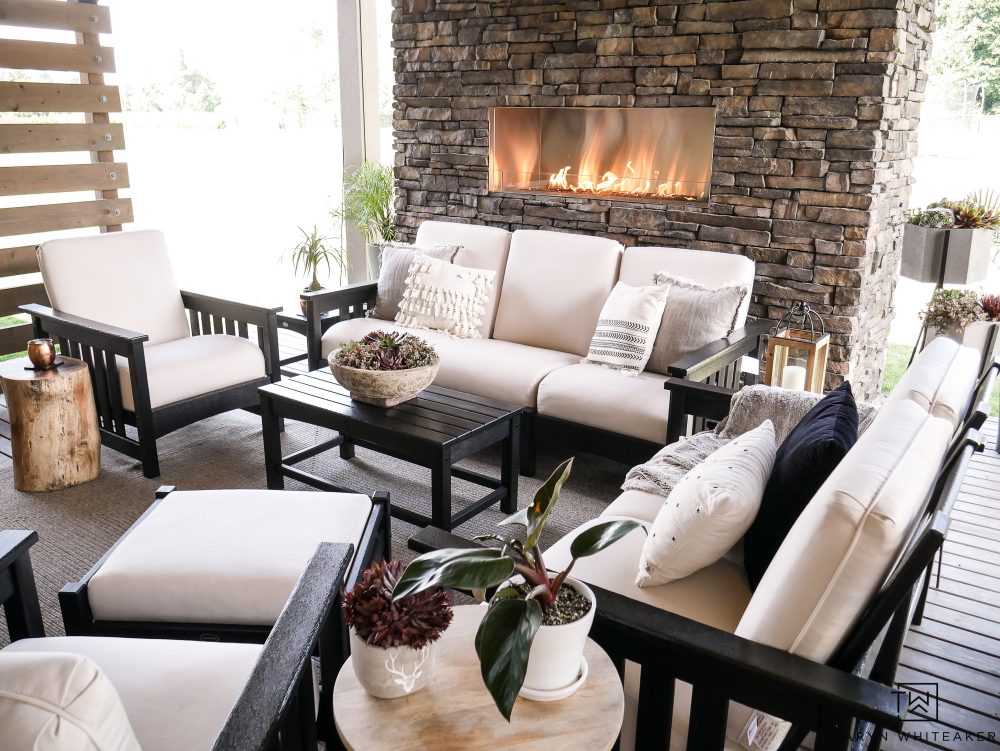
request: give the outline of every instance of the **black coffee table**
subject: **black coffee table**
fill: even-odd
[[[285,476],[324,490],[345,491],[332,481],[292,466],[339,445],[341,458],[352,459],[357,445],[431,469],[431,513],[429,517],[392,504],[392,515],[410,523],[450,530],[497,502],[505,514],[517,511],[517,481],[519,470],[519,435],[522,407],[432,385],[414,399],[389,409],[352,401],[347,390],[336,381],[328,370],[317,370],[259,388],[268,489],[283,489]],[[285,456],[281,455],[280,426],[282,418],[300,421],[338,431],[335,438]],[[499,442],[503,446],[500,480],[453,466],[457,462]],[[451,484],[453,476],[491,489],[483,498],[453,514]]]

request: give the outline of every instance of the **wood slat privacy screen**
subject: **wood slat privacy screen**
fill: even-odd
[[[20,304],[48,301],[38,273],[34,244],[52,232],[69,230],[116,231],[133,219],[131,200],[118,194],[130,185],[127,165],[114,157],[124,149],[123,127],[110,121],[109,114],[122,111],[118,86],[105,85],[105,74],[115,71],[113,48],[102,45],[101,34],[111,33],[110,10],[92,0],[0,0],[0,72],[6,80],[0,81],[0,318],[16,313]],[[0,328],[0,354],[21,351],[31,332],[29,324]],[[65,42],[33,41],[25,30],[46,30],[37,37],[59,31]],[[87,200],[67,199],[64,194],[94,191]],[[72,83],[49,83],[52,71],[64,79],[69,71]],[[19,27],[23,33],[11,33],[10,27]],[[65,158],[48,156],[65,151]],[[39,154],[35,165],[30,155]]]

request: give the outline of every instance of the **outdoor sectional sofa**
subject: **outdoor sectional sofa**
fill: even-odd
[[[587,235],[535,230],[508,231],[498,228],[455,222],[426,221],[418,228],[415,245],[426,247],[439,244],[462,246],[454,261],[458,265],[494,270],[497,276],[479,339],[456,338],[435,330],[411,330],[437,347],[442,363],[434,384],[523,406],[521,462],[522,474],[533,474],[535,444],[589,452],[630,463],[641,461],[684,430],[683,415],[670,419],[670,394],[663,387],[666,375],[644,372],[633,378],[598,365],[583,362],[602,307],[617,280],[633,286],[652,285],[655,272],[664,271],[713,289],[735,283],[748,287],[731,336],[708,345],[669,367],[669,375],[731,387],[739,385],[742,356],[756,351],[768,322],[745,324],[754,277],[754,262],[740,255],[676,248],[623,246],[615,240]],[[326,366],[325,358],[340,345],[377,329],[409,330],[390,321],[365,317],[375,302],[377,282],[365,282],[336,290],[304,293],[310,370]]]

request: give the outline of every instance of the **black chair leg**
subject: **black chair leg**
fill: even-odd
[[[537,448],[534,436],[534,413],[525,411],[522,416],[519,433],[519,476],[533,477],[537,474],[536,457]]]
[[[139,459],[141,463],[144,477],[151,479],[158,477],[160,474],[160,469],[156,444],[156,440],[154,436],[146,434],[140,432],[139,439]]]

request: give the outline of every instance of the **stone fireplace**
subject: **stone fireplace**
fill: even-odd
[[[400,236],[411,238],[422,220],[451,218],[512,229],[541,227],[611,236],[628,245],[668,245],[745,254],[758,264],[751,314],[777,319],[793,300],[805,300],[822,314],[832,337],[826,385],[850,378],[860,396],[872,396],[878,388],[900,249],[898,223],[909,199],[910,173],[930,39],[934,0],[584,0],[542,3],[537,0],[394,0],[396,205]],[[604,148],[602,160],[586,160],[587,117],[568,130],[573,156],[549,161],[540,154],[523,159],[515,180],[502,179],[489,152],[499,116],[526,119],[571,118],[583,108],[621,112],[702,110],[714,113],[709,178],[704,194],[679,186],[670,166],[648,166],[628,157],[629,149]]]

